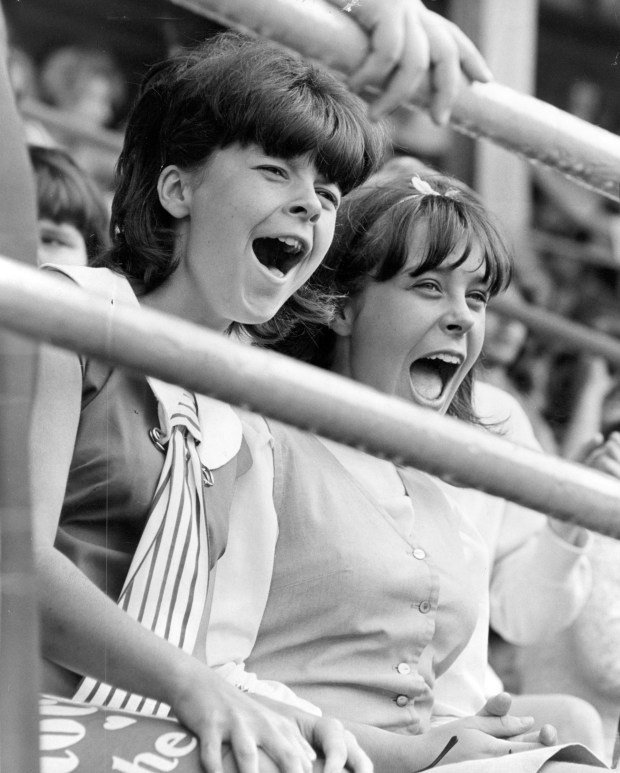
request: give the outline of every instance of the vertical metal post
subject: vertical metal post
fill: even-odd
[[[39,658],[38,621],[32,549],[27,454],[28,422],[36,359],[36,343],[0,328],[0,773],[33,773],[39,769],[37,693],[39,689],[38,666]],[[36,247],[36,207],[32,175],[24,141],[24,131],[15,106],[7,72],[4,48],[0,40],[0,114],[2,121],[2,149],[0,156],[0,252],[28,263],[35,263]],[[0,34],[3,21],[0,8]]]
[[[538,0],[525,0],[512,4],[499,4],[490,0],[478,0],[480,4],[480,46],[497,80],[523,94],[532,94],[535,86],[535,71],[538,30]],[[480,142],[476,148],[476,188],[487,202],[492,203],[498,216],[515,238],[530,230],[531,222],[531,167],[513,153],[486,142]]]
[[[451,0],[450,16],[474,41],[484,55],[497,80],[523,94],[532,94],[535,86],[535,71],[538,28],[538,0],[524,0],[516,4],[499,4],[490,0]],[[509,234],[518,258],[518,270],[521,276],[531,275],[535,268],[532,250],[527,240],[531,225],[531,166],[511,152],[488,142],[477,142],[474,147],[469,140],[459,140],[456,135],[452,158],[469,158],[469,168],[463,168],[463,161],[458,162],[471,183],[497,215]],[[469,152],[464,152],[464,145],[468,146]]]

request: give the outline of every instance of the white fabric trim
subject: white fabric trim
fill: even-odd
[[[198,450],[202,464],[211,470],[218,469],[236,456],[242,444],[242,426],[238,417],[229,405],[218,400],[201,394],[196,394],[199,421],[202,434],[202,441]],[[139,302],[128,280],[123,276],[108,269],[79,266],[66,266],[47,263],[40,267],[65,275],[86,290],[108,298],[113,298],[115,302],[125,303],[139,308]],[[160,427],[167,439],[169,433],[169,416],[178,404],[185,390],[181,387],[147,376],[147,381],[159,404]]]

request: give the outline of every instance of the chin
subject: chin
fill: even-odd
[[[238,312],[235,316],[235,322],[244,325],[257,325],[265,323],[272,319],[277,313],[281,307],[280,305],[274,305],[268,308],[248,308],[246,307]]]
[[[436,404],[430,405],[425,401],[417,399],[414,394],[411,393],[405,396],[405,399],[412,404],[425,409],[442,415],[446,413],[450,405],[451,399],[447,399],[444,395]]]

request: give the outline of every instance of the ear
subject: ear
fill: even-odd
[[[357,313],[356,306],[354,300],[350,298],[347,298],[342,308],[338,310],[335,317],[330,326],[333,331],[339,336],[346,337],[350,335]]]
[[[190,214],[193,190],[190,184],[189,174],[175,165],[169,165],[160,172],[157,188],[160,202],[163,208],[175,218],[181,219]]]

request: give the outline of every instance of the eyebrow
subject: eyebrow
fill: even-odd
[[[434,268],[429,268],[419,272],[419,269],[413,268],[403,268],[402,275],[407,277],[416,278],[423,276],[426,274],[434,274],[447,275],[453,272],[455,267],[444,263]],[[484,276],[486,276],[486,271],[480,275],[479,284],[486,287],[490,285],[490,280]],[[484,269],[484,263],[481,263],[480,267],[470,272],[466,272],[473,275],[478,272],[479,268]]]
[[[295,169],[298,170],[300,166],[309,162],[313,164],[317,173],[317,181],[322,184],[331,185],[338,189],[340,192],[340,185],[335,181],[330,179],[320,172],[317,167],[316,161],[309,157],[310,153],[305,153],[287,159],[281,156],[275,155],[270,156],[270,157],[279,159],[288,164]]]

